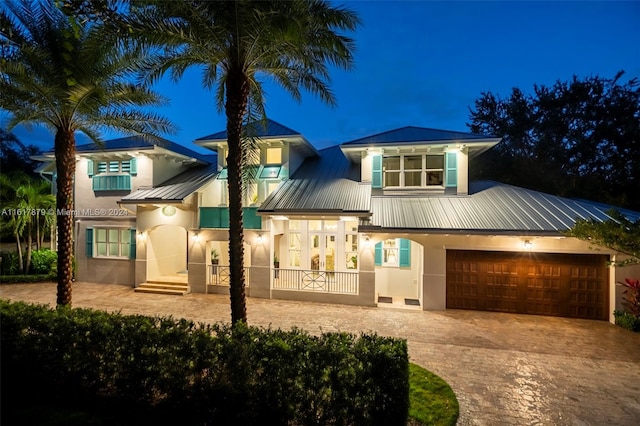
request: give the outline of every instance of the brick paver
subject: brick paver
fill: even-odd
[[[354,332],[374,331],[379,334],[407,338],[411,360],[439,375],[451,385],[460,402],[460,425],[532,424],[575,425],[640,425],[640,334],[627,331],[605,322],[547,317],[450,310],[429,312],[254,299],[248,298],[248,318],[250,324],[285,329],[296,326],[314,333],[337,330]],[[132,313],[171,315],[209,323],[230,320],[228,296],[191,294],[182,297],[136,293],[128,286],[75,283],[73,296],[74,306]],[[55,284],[0,285],[0,298],[55,305]]]

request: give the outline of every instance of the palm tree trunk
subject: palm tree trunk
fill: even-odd
[[[242,69],[234,69],[229,72],[226,84],[226,103],[228,151],[227,163],[228,177],[229,207],[229,246],[230,268],[230,297],[232,325],[240,321],[247,322],[245,289],[243,241],[242,188],[242,175],[241,170],[243,158],[242,136],[242,126],[249,94],[249,82]]]
[[[57,275],[57,306],[71,306],[72,288],[71,284],[72,280],[73,268],[72,264],[73,260],[73,217],[71,213],[73,209],[73,179],[75,172],[75,136],[72,130],[58,129],[55,138],[55,154],[57,169],[57,181],[56,210],[63,212],[57,218],[58,244]]]
[[[19,232],[15,234],[17,247],[18,255],[18,263],[19,269],[21,273],[24,273],[23,262],[23,256],[20,238]]]
[[[27,242],[26,253],[25,268],[24,270],[25,274],[29,274],[31,265],[32,251],[32,225],[30,221],[27,225]]]

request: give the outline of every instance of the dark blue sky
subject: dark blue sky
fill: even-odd
[[[557,80],[570,80],[574,74],[581,78],[593,75],[612,78],[618,70],[626,70],[625,78],[640,77],[640,2],[508,2],[354,1],[341,3],[357,12],[364,24],[353,36],[357,40],[356,69],[349,72],[334,71],[331,86],[339,103],[335,109],[327,106],[306,93],[301,103],[294,102],[285,91],[267,81],[267,116],[298,131],[319,148],[407,125],[466,131],[470,108],[483,91],[506,97],[514,86],[530,92],[535,84],[551,85]],[[224,115],[217,112],[213,93],[201,90],[199,71],[194,69],[186,74],[177,85],[163,79],[155,88],[171,99],[171,106],[158,110],[179,126],[179,134],[167,137],[192,148],[192,140],[225,128]],[[47,147],[53,146],[53,138],[38,130],[30,136],[21,130],[16,132],[23,141]]]

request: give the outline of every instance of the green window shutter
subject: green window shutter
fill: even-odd
[[[137,174],[137,160],[136,158],[132,158],[129,160],[130,168],[129,172],[132,176],[136,176]]]
[[[86,256],[89,258],[93,257],[93,228],[88,227],[87,229],[86,227]]]
[[[399,252],[399,267],[410,267],[411,261],[411,255],[410,251],[411,245],[411,241],[407,239],[400,239]]]
[[[375,266],[381,266],[382,264],[382,242],[380,242],[375,245],[374,260],[374,262]]]
[[[446,187],[453,187],[457,186],[457,152],[447,152],[445,157],[446,161]]]
[[[87,169],[88,175],[89,177],[93,177],[94,173],[94,162],[91,160],[89,160],[87,164]]]
[[[130,243],[129,258],[131,259],[135,259],[136,257],[136,229],[131,228],[133,229],[130,229]]]
[[[382,155],[374,155],[372,159],[372,188],[382,188]]]

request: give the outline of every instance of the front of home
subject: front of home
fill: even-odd
[[[547,315],[612,321],[612,310],[620,308],[621,289],[616,283],[639,269],[607,267],[617,254],[604,249],[597,251],[588,243],[562,235],[579,218],[608,219],[606,206],[581,200],[572,200],[495,182],[469,182],[468,173],[476,157],[500,142],[500,138],[417,127],[401,128],[318,150],[298,132],[269,119],[265,126],[259,126],[255,162],[250,168],[255,177],[243,194],[245,271],[248,296],[254,297],[373,306],[389,306],[428,310],[467,309]],[[138,291],[185,293],[229,293],[228,231],[228,198],[225,163],[227,144],[225,131],[197,139],[195,143],[218,154],[203,156],[169,141],[152,143],[139,137],[108,141],[102,149],[92,145],[79,146],[75,184],[77,276],[79,280],[132,285]],[[639,219],[640,213],[624,211],[631,220]]]

